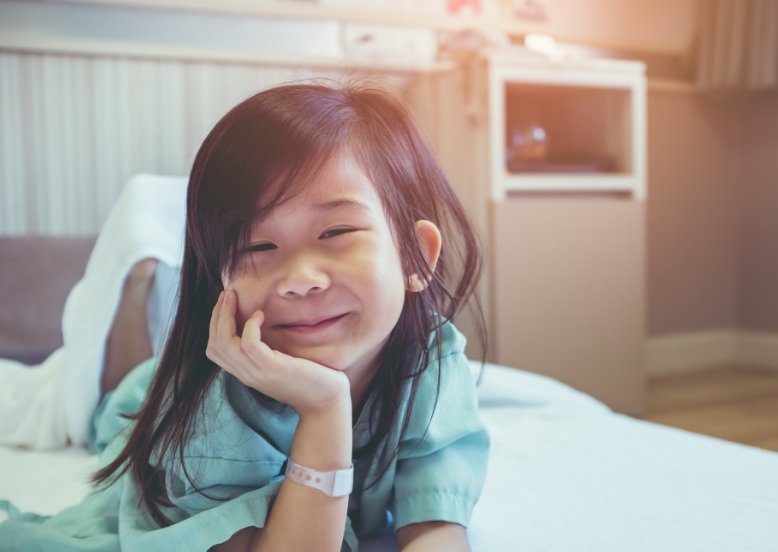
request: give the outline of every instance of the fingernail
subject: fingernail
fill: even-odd
[[[221,291],[219,295],[219,297],[217,301],[218,303],[222,303],[224,299],[225,292],[223,291]]]

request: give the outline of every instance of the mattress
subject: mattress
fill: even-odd
[[[778,454],[653,424],[614,413],[600,402],[553,379],[508,367],[487,365],[479,391],[481,412],[493,442],[486,484],[467,533],[475,552],[550,551],[738,551],[778,551]],[[89,490],[87,479],[96,466],[96,459],[82,448],[70,448],[49,452],[0,448],[0,498],[10,499],[20,510],[50,514],[79,501]],[[391,534],[363,541],[361,551],[374,552],[396,550],[396,544]]]

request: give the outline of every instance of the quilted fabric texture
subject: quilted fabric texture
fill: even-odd
[[[38,364],[62,344],[61,322],[64,305],[69,292],[84,273],[85,266],[95,242],[95,237],[15,236],[1,236],[0,241],[0,326],[0,358],[9,358],[31,364]]]

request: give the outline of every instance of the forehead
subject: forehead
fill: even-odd
[[[318,171],[308,175],[301,191],[273,209],[262,222],[290,213],[305,211],[312,214],[343,210],[352,210],[374,216],[383,215],[382,201],[373,182],[350,153],[339,153],[327,160]]]

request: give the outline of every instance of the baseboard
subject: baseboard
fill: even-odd
[[[647,339],[646,356],[646,374],[654,375],[688,371],[703,367],[728,364],[742,366],[756,366],[778,370],[778,334],[731,330],[723,331],[685,333]]]
[[[747,366],[755,366],[769,368],[778,370],[778,334],[753,332],[741,332],[739,339],[739,364]]]
[[[675,334],[648,339],[646,351],[646,374],[654,375],[685,371],[705,366],[737,362],[738,356],[738,340],[736,331],[716,331],[712,332],[702,332]]]

